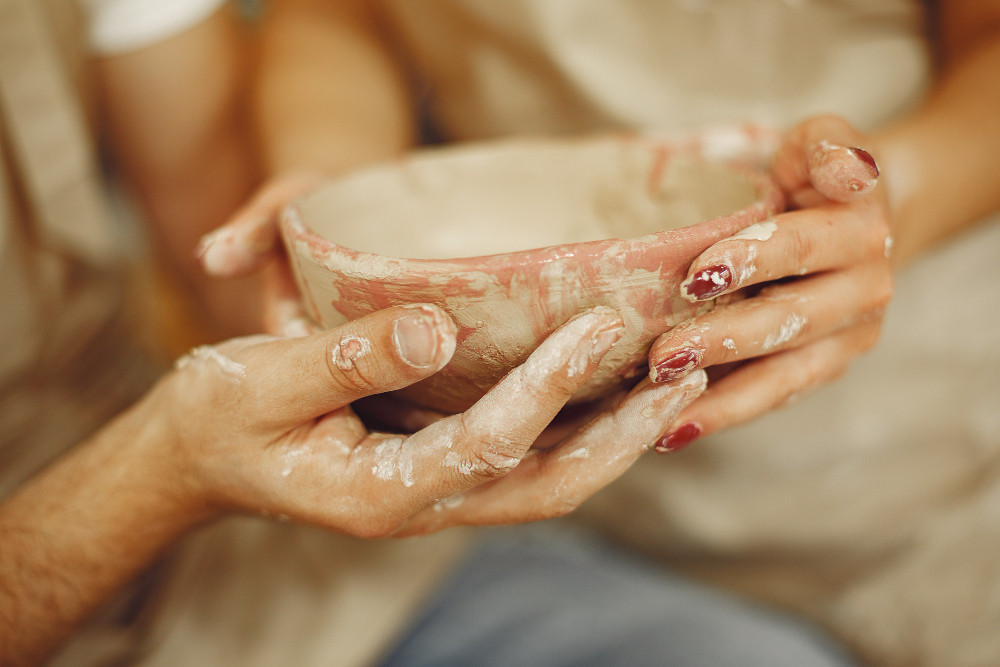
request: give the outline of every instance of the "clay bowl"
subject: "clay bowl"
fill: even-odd
[[[435,303],[449,313],[459,328],[457,349],[450,364],[438,374],[400,393],[414,404],[450,412],[464,410],[524,359],[546,336],[577,313],[601,304],[621,312],[627,332],[572,402],[590,401],[632,382],[646,370],[646,356],[652,341],[671,326],[713,306],[685,301],[677,289],[693,259],[713,243],[776,213],[784,203],[775,185],[760,171],[706,157],[697,140],[667,142],[643,138],[605,138],[566,140],[513,140],[420,151],[398,162],[363,170],[319,189],[288,207],[282,220],[282,235],[309,314],[323,327],[333,327],[384,307],[417,302]]]

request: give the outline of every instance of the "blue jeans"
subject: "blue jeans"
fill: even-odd
[[[549,523],[493,531],[456,570],[416,618],[416,622],[383,660],[382,667],[539,666],[677,665],[687,667],[841,667],[854,664],[830,639],[803,622],[680,577],[611,544]]]

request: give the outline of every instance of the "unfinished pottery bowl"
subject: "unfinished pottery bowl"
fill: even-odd
[[[582,311],[601,304],[621,312],[627,330],[573,402],[589,401],[631,383],[646,370],[646,355],[653,339],[674,325],[713,306],[709,303],[692,304],[681,297],[678,288],[693,260],[710,245],[778,212],[784,201],[772,181],[762,171],[709,157],[695,138],[672,142],[632,136],[567,140],[512,140],[421,150],[397,162],[356,172],[300,199],[285,211],[281,232],[309,315],[327,329],[392,305],[426,302],[441,306],[458,325],[458,347],[450,364],[438,374],[400,392],[411,403],[450,412],[465,410],[526,356],[553,330]]]

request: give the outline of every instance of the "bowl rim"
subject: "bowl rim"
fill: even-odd
[[[712,159],[696,156],[696,158],[722,165],[740,174],[755,186],[758,197],[753,203],[724,215],[700,221],[691,225],[628,238],[611,238],[539,247],[503,253],[451,258],[408,258],[352,249],[319,234],[303,221],[301,203],[326,186],[325,184],[296,198],[283,209],[279,221],[280,234],[290,256],[296,256],[296,245],[305,244],[316,262],[330,269],[365,277],[399,279],[406,275],[425,277],[447,273],[492,272],[541,263],[552,263],[606,255],[609,251],[628,254],[689,236],[723,239],[755,223],[766,220],[783,209],[785,201],[778,185],[768,173],[743,161]],[[572,143],[615,140],[625,143],[647,146],[652,150],[668,147],[690,148],[693,135],[677,137],[655,137],[628,135],[601,135],[596,137],[555,138],[551,137],[529,139],[530,144],[566,145]],[[330,184],[337,183],[363,172],[389,168],[400,162],[439,157],[431,152],[474,149],[502,142],[508,145],[526,139],[522,138],[469,142],[432,148],[422,155],[407,154],[396,160],[372,165],[330,180]],[[337,261],[336,268],[329,263],[334,257]]]

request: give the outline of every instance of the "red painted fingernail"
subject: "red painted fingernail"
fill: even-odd
[[[703,351],[698,349],[686,347],[672,353],[654,365],[651,375],[651,381],[658,383],[670,382],[693,370],[701,363],[703,356]]]
[[[692,422],[688,422],[662,437],[655,446],[655,451],[659,453],[668,453],[677,451],[684,448],[702,435],[702,428],[696,423]]]
[[[871,174],[872,178],[877,178],[880,172],[876,162],[871,154],[864,150],[858,147],[851,147],[849,150],[866,166]]]
[[[709,267],[700,271],[685,281],[681,286],[682,292],[686,292],[686,297],[698,300],[706,300],[716,297],[731,286],[733,275],[729,266],[720,264]]]

